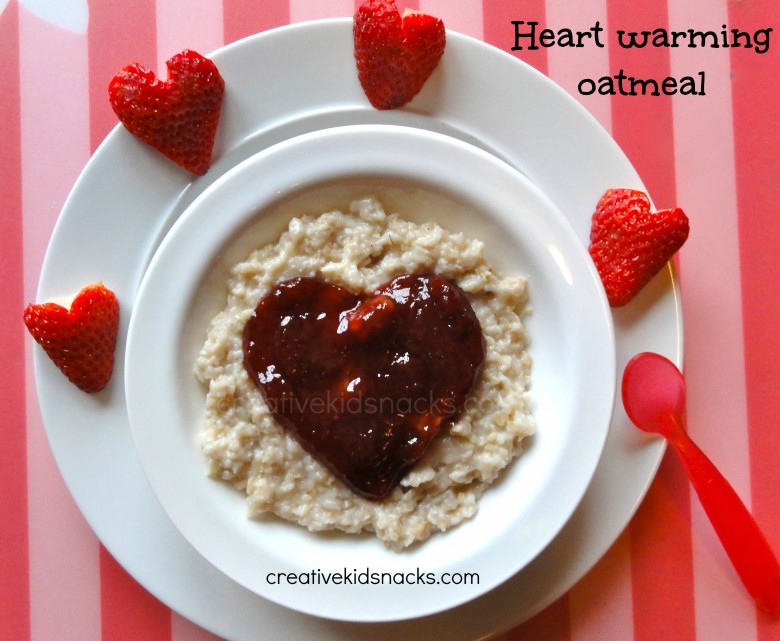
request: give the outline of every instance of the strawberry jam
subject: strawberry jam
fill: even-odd
[[[355,492],[369,499],[386,497],[408,471],[421,458],[432,440],[455,416],[466,401],[480,373],[484,358],[484,341],[478,319],[464,293],[452,282],[436,273],[398,276],[365,297],[315,278],[296,278],[280,283],[259,304],[243,330],[244,367],[261,390],[273,415],[312,455],[326,465]]]

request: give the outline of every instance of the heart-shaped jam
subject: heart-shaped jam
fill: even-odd
[[[465,295],[456,284],[438,274],[413,274],[396,277],[366,297],[315,278],[295,278],[281,283],[263,298],[243,330],[244,366],[263,393],[275,418],[298,439],[302,446],[358,494],[371,499],[385,498],[421,456],[445,424],[452,420],[468,398],[484,361],[484,341],[478,319]]]

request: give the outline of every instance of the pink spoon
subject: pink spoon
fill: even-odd
[[[744,585],[761,610],[773,616],[780,616],[780,566],[766,539],[753,518],[734,490],[703,452],[697,447],[684,430],[683,421],[686,393],[683,375],[671,361],[655,353],[641,353],[628,362],[623,375],[622,386],[623,404],[631,421],[641,430],[662,435],[674,447],[725,550]]]

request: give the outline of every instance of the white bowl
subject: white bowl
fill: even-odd
[[[516,573],[542,551],[568,520],[586,490],[602,452],[612,415],[616,374],[614,336],[608,304],[590,258],[563,215],[533,184],[503,162],[473,146],[439,134],[405,127],[362,125],[329,129],[291,139],[263,151],[223,175],[192,204],[164,238],[143,279],[130,322],[126,359],[126,394],[131,428],[143,468],[157,497],[174,524],[201,555],[230,578],[263,597],[296,610],[327,618],[356,621],[388,621],[424,616],[462,604],[490,590]],[[378,194],[389,209],[415,221],[431,220],[485,242],[487,259],[502,273],[528,276],[532,313],[526,323],[533,359],[531,395],[538,433],[500,481],[483,496],[476,517],[405,552],[392,552],[372,537],[318,535],[292,524],[247,519],[244,495],[225,484],[208,478],[198,439],[206,396],[192,370],[210,318],[224,306],[227,269],[255,247],[275,240],[293,215],[342,207],[355,195]],[[479,582],[467,584],[324,584],[327,574],[346,571],[354,577],[366,570],[414,577],[418,574],[477,573]],[[274,584],[267,579],[272,571],[315,576],[318,584]]]

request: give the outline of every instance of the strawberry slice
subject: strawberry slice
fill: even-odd
[[[589,251],[603,282],[610,305],[616,307],[626,305],[652,279],[684,244],[689,234],[689,221],[682,209],[676,208],[657,211],[651,211],[649,199],[643,192],[629,189],[611,189],[606,191],[598,203],[592,219]]]
[[[411,100],[421,89],[438,64],[445,49],[446,40],[443,22],[439,19],[423,13],[408,11],[401,17],[393,0],[368,0],[355,12],[353,30],[355,55],[359,80],[368,99],[375,108],[384,110],[401,107]]]
[[[220,115],[225,83],[213,62],[193,51],[186,50],[167,60],[168,80],[160,80],[152,71],[138,63],[128,65],[112,79],[108,88],[111,105],[119,119],[128,131],[153,147],[184,168],[198,175],[204,175],[210,167],[213,147]]]
[[[112,375],[119,317],[119,306],[115,295],[100,282],[84,287],[73,300],[69,309],[55,302],[28,305],[24,312],[24,322],[33,338],[41,345],[47,355],[72,383],[87,393],[97,392],[106,387]]]

